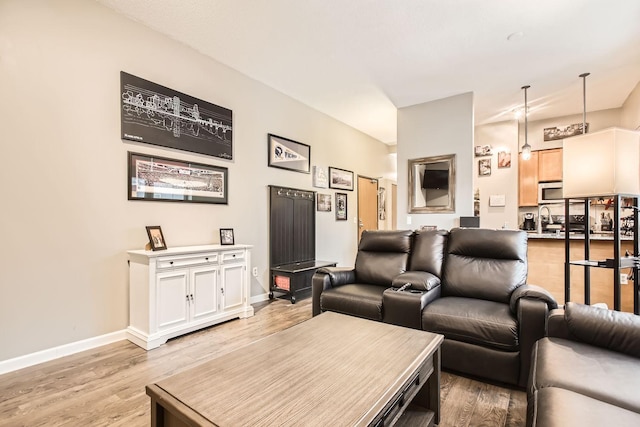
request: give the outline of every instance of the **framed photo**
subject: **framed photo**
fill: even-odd
[[[331,196],[330,194],[322,194],[318,193],[317,196],[317,211],[322,212],[330,212],[332,207]]]
[[[231,228],[221,228],[220,231],[220,244],[223,245],[234,245],[234,230]]]
[[[271,134],[268,134],[268,166],[309,174],[310,172],[310,146],[293,140]]]
[[[151,248],[154,251],[167,249],[166,243],[160,226],[146,226],[147,235],[148,235]]]
[[[498,153],[498,168],[510,168],[511,166],[511,152],[502,151]]]
[[[478,166],[479,176],[487,176],[491,175],[491,159],[482,159],[478,161]]]
[[[588,132],[589,123],[585,123],[585,127],[586,131],[583,131],[583,124],[581,123],[563,126],[553,127],[543,129],[543,141],[549,141],[562,139],[581,134]]]
[[[128,200],[165,201],[222,204],[228,204],[228,172],[227,168],[177,160],[128,152]]]
[[[327,171],[326,167],[317,166],[313,166],[313,181],[312,186],[319,188],[328,188],[328,178]]]
[[[336,220],[347,220],[347,193],[335,193],[336,205]]]
[[[121,139],[193,152],[231,160],[233,159],[232,135],[232,110],[213,104],[122,71],[120,77]]]
[[[354,185],[354,173],[351,171],[336,168],[332,167],[329,167],[329,187],[332,188],[353,191]]]
[[[474,147],[475,157],[491,156],[493,153],[492,146],[490,145],[480,145]]]

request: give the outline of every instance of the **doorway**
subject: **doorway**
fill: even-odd
[[[377,204],[378,196],[378,180],[358,175],[358,204],[357,208],[358,218],[358,241],[359,243],[363,230],[378,230],[378,208]]]

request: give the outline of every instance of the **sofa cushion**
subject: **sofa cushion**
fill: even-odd
[[[382,321],[382,307],[383,295],[385,288],[380,286],[367,284],[349,284],[324,290],[320,297],[320,305],[322,311],[332,311],[365,318],[373,320]]]
[[[442,296],[457,296],[490,300],[508,304],[512,292],[518,287],[526,283],[527,273],[527,237],[526,232],[511,230],[464,229],[457,228],[450,231],[447,246],[447,255],[444,265],[441,279],[443,284]]]
[[[535,344],[533,354],[533,363],[529,380],[529,388],[530,394],[548,387],[556,387],[569,390],[633,411],[640,412],[640,394],[638,394],[638,386],[640,375],[640,359],[628,355],[579,342],[558,338],[542,338]]]
[[[355,263],[356,279],[357,283],[365,283],[389,287],[396,276],[407,271],[409,255],[411,248],[411,240],[413,232],[409,230],[402,231],[363,231]]]
[[[497,349],[505,351],[517,351],[519,348],[517,320],[513,317],[508,304],[503,304],[491,301],[457,297],[442,297],[427,305],[423,311],[422,320],[423,329],[432,332],[443,334],[445,338]]]
[[[416,231],[414,238],[413,247],[410,259],[409,270],[416,270],[425,271],[433,274],[439,278],[442,273],[442,268],[448,231],[444,230],[432,230],[428,231]]]
[[[529,411],[533,411],[533,415],[529,418],[533,420],[532,425],[538,427],[581,427],[598,426],[634,427],[640,425],[640,414],[567,390],[553,387],[540,389],[528,403]]]

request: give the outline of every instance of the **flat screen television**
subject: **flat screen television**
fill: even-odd
[[[435,189],[448,190],[449,171],[445,170],[425,169],[424,174],[422,185],[422,188],[427,189]]]

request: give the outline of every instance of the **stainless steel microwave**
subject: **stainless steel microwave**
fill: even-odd
[[[539,183],[538,190],[538,204],[553,203],[558,203],[563,201],[563,191],[562,182],[558,181],[559,182],[553,182]]]

